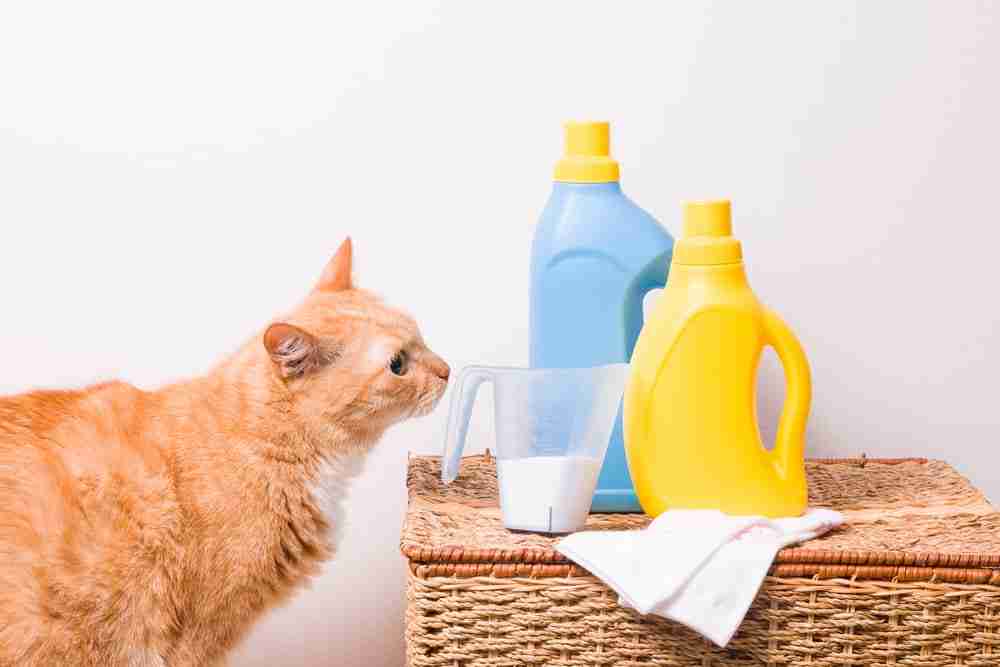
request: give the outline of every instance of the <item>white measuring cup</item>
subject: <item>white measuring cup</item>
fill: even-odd
[[[494,390],[497,468],[504,526],[511,529],[551,533],[563,533],[578,530],[584,525],[619,407],[628,373],[628,364],[614,364],[590,368],[570,369],[526,369],[471,366],[462,370],[455,384],[451,401],[441,479],[447,484],[457,477],[472,410],[479,387],[485,382],[492,382]]]

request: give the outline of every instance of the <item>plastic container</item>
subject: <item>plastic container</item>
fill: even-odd
[[[619,165],[610,156],[609,123],[567,123],[565,130],[565,156],[557,164],[552,192],[538,224],[532,248],[530,290],[530,366],[537,368],[574,368],[629,361],[642,324],[642,302],[647,291],[664,286],[673,244],[672,236],[655,220],[623,194],[619,181]],[[623,445],[621,417],[616,421],[592,503],[593,512],[641,512],[630,478]]]
[[[487,381],[494,385],[497,468],[504,525],[511,529],[553,533],[571,532],[583,528],[617,413],[628,372],[626,363],[581,369],[517,369],[474,366],[463,369],[453,389],[442,469],[442,480],[448,484],[457,477],[473,404],[479,387]]]
[[[804,433],[811,401],[810,371],[803,349],[784,321],[760,303],[747,282],[740,243],[732,236],[729,201],[688,203],[684,209],[684,237],[677,242],[667,285],[654,307],[636,345],[624,403],[628,462],[643,509],[654,518],[668,508],[717,509],[732,515],[798,516],[806,509],[807,491],[804,464]],[[774,347],[785,369],[786,395],[773,450],[764,449],[757,424],[755,392],[758,365],[764,346]]]

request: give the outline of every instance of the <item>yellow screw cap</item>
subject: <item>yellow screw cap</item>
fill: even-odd
[[[734,263],[742,261],[741,243],[732,235],[731,203],[727,200],[685,202],[683,208],[683,237],[676,242],[674,250],[673,261],[679,264],[690,265],[708,265]]]
[[[697,201],[685,202],[683,206],[683,232],[685,237],[702,236],[731,236],[732,232],[731,215],[731,203],[727,200],[719,200],[715,201]]]
[[[618,182],[619,178],[619,165],[610,155],[610,128],[608,122],[578,122],[572,121],[564,124],[565,136],[565,145],[564,156],[556,164],[554,177],[556,181],[564,182],[589,183]]]

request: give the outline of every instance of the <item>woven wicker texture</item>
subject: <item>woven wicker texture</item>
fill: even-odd
[[[994,572],[980,568],[1000,568],[1000,516],[977,489],[945,462],[917,459],[885,461],[859,459],[830,461],[812,461],[807,464],[811,506],[830,507],[846,514],[846,526],[779,554],[776,564],[789,566],[774,573],[792,576],[859,576],[868,571],[855,568],[864,565],[875,578],[930,578],[919,570],[938,568],[936,579],[981,583],[992,581]],[[439,460],[432,457],[411,458],[408,477],[410,503],[402,538],[402,551],[425,575],[458,573],[468,576],[489,574],[558,576],[575,572],[552,547],[559,537],[509,531],[502,526],[498,500],[494,459],[487,457],[463,458],[460,477],[450,485],[441,484]],[[588,519],[587,530],[641,528],[650,522],[645,515],[595,514]],[[560,563],[560,568],[527,567]]]
[[[946,463],[916,459],[889,461],[863,459],[809,462],[810,504],[844,511],[848,524],[824,537],[782,552],[736,637],[726,650],[717,649],[679,625],[620,608],[613,592],[585,571],[568,563],[551,548],[557,538],[506,531],[500,523],[494,463],[488,456],[463,459],[462,473],[453,485],[441,485],[437,458],[412,458],[408,478],[410,502],[401,546],[410,563],[406,636],[408,661],[411,666],[512,667],[519,665],[615,666],[662,665],[713,667],[773,665],[806,666],[895,665],[928,666],[962,665],[1000,667],[1000,517],[981,494]],[[649,519],[632,515],[592,515],[587,529],[624,529],[644,526]]]
[[[520,665],[569,665],[583,667],[624,667],[656,665],[714,667],[780,665],[796,667],[902,665],[936,667],[959,665],[994,667],[1000,664],[1000,587],[859,582],[768,578],[736,637],[725,650],[719,649],[677,624],[654,617],[642,617],[619,606],[613,593],[593,577],[519,579],[501,578],[424,578],[409,576],[406,637],[408,661],[412,667],[512,667]]]

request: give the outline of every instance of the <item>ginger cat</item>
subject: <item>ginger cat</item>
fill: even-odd
[[[414,320],[351,285],[351,242],[347,239],[330,262],[314,290],[284,321],[273,324],[204,376],[148,392],[121,382],[108,382],[77,391],[38,391],[0,399],[0,666],[200,667],[224,664],[224,656],[266,610],[286,599],[334,554],[340,502],[366,454],[391,424],[430,412],[446,390],[450,367],[424,345]]]

